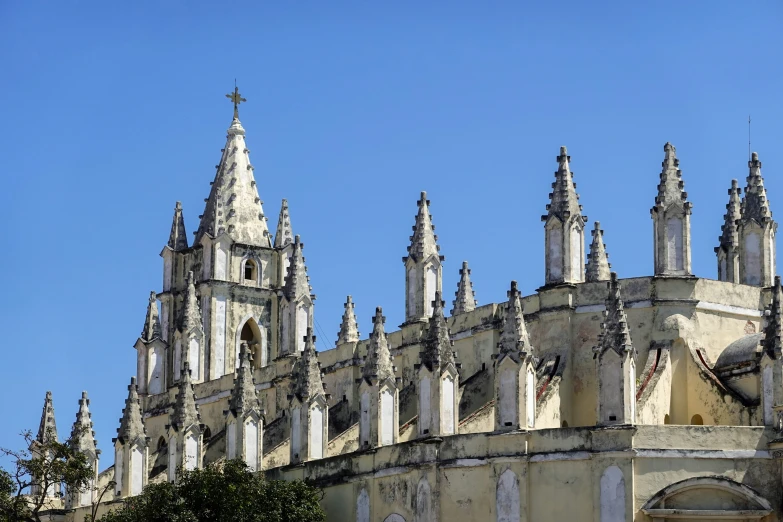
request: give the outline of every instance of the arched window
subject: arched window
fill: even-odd
[[[690,424],[693,425],[702,425],[704,424],[702,416],[698,414],[696,414],[692,416]]]
[[[166,439],[162,436],[158,439],[157,444],[157,451],[160,452],[166,448],[167,444]]]
[[[243,278],[243,282],[248,283],[258,283],[258,265],[256,261],[252,259],[246,259],[244,263],[242,272]]]
[[[239,359],[241,344],[246,342],[250,351],[253,367],[262,367],[268,364],[269,356],[267,344],[261,330],[255,320],[250,316],[241,328],[235,349],[235,368],[239,367]]]

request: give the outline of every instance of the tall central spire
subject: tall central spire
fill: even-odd
[[[245,101],[236,88],[234,92],[226,96],[234,103],[234,117],[227,133],[227,139],[217,171],[195,239],[195,244],[199,244],[205,234],[214,237],[225,233],[236,242],[254,246],[271,247],[271,240],[253,172],[253,168],[249,158],[249,150],[245,142],[245,131],[238,117],[238,105]]]

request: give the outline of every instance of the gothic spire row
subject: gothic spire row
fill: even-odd
[[[175,207],[170,234],[167,246],[175,251],[180,251],[188,248],[188,243],[182,210],[181,202],[177,201]]]
[[[741,203],[741,215],[738,222],[740,281],[745,284],[765,287],[773,284],[775,273],[776,254],[775,241],[777,225],[773,220],[761,171],[762,164],[757,153],[753,152],[748,164],[749,170],[744,196]]]
[[[603,239],[603,231],[600,227],[600,223],[597,220],[592,231],[592,240],[586,268],[586,282],[608,281],[610,278],[611,266],[608,260],[609,255],[606,251],[605,245]]]
[[[719,245],[715,248],[718,264],[718,280],[740,283],[739,272],[739,231],[737,223],[742,217],[741,204],[741,190],[736,179],[732,179],[731,187],[728,191],[729,201],[726,206],[726,212],[724,216],[724,223],[721,227],[721,234],[719,238]]]
[[[557,157],[558,167],[552,187],[553,191],[549,194],[550,202],[546,207],[547,214],[542,216],[542,220],[545,224],[545,280],[547,285],[584,282],[584,227],[587,217],[581,214],[582,210],[570,166],[570,157],[564,145]]]
[[[466,260],[462,262],[462,267],[459,271],[460,277],[451,312],[452,316],[457,315],[475,310],[477,303],[470,276],[471,271]]]
[[[344,312],[337,338],[336,345],[355,342],[358,342],[360,337],[356,318],[354,310],[354,304],[352,300],[352,296],[348,295],[344,306]]]
[[[199,244],[206,235],[214,238],[225,233],[235,242],[253,246],[271,247],[272,245],[256,183],[247,145],[245,141],[245,131],[238,117],[237,102],[232,98],[235,103],[234,118],[227,132],[226,142],[217,170],[195,238],[194,244]],[[245,100],[235,91],[236,99]]]
[[[435,299],[435,292],[442,292],[442,263],[446,258],[438,253],[440,249],[437,243],[437,236],[434,232],[435,227],[432,223],[432,217],[429,210],[430,202],[427,198],[427,193],[422,191],[417,205],[418,210],[412,230],[413,234],[410,238],[411,244],[407,249],[409,254],[402,258],[406,268],[406,323],[425,321],[432,315],[433,308],[432,303]]]
[[[651,209],[651,216],[654,222],[654,258],[655,276],[677,276],[690,275],[691,271],[690,226],[690,217],[692,210],[692,205],[687,199],[675,147],[671,143],[667,142],[664,147],[665,156],[663,161],[655,204]]]

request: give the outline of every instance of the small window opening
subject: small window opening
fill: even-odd
[[[563,420],[562,423],[562,427],[564,428],[568,428],[569,426],[567,421]]]
[[[505,422],[504,426],[511,426],[514,424],[511,422]]]
[[[244,281],[251,281],[255,282],[257,279],[257,265],[255,261],[251,259],[247,259],[244,266]]]
[[[690,425],[703,425],[703,419],[701,415],[697,414],[696,414],[692,416]]]
[[[664,424],[666,425],[670,424],[670,417],[667,413],[664,417]]]
[[[609,418],[610,421],[616,421],[617,419],[616,415],[610,415]]]

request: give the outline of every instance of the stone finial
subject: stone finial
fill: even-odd
[[[440,248],[437,244],[437,235],[434,234],[435,227],[432,223],[432,217],[429,211],[430,202],[427,198],[427,193],[422,190],[420,199],[417,203],[418,207],[418,212],[412,229],[414,234],[410,238],[411,244],[408,248],[408,256],[404,257],[402,261],[407,262],[408,258],[412,258],[414,262],[421,262],[434,255],[444,261],[444,257],[438,254]]]
[[[93,425],[89,408],[90,401],[86,391],[83,391],[79,403],[79,409],[76,415],[76,419],[73,425],[71,435],[71,442],[75,450],[84,453],[91,453],[97,456],[100,452],[97,448],[97,443],[93,429]]]
[[[611,268],[603,239],[603,231],[600,227],[600,223],[596,220],[592,234],[592,241],[586,267],[586,282],[608,281],[610,278]]]
[[[508,297],[508,301],[505,313],[503,328],[498,343],[499,353],[505,355],[532,355],[532,348],[527,330],[525,324],[522,305],[519,292],[516,281],[511,281],[510,289],[507,293]]]
[[[310,285],[304,258],[302,252],[304,245],[301,241],[299,235],[295,235],[294,246],[288,271],[285,279],[283,291],[286,297],[292,302],[302,296],[311,294],[312,290]]]
[[[555,173],[555,181],[552,185],[553,192],[549,194],[550,202],[546,207],[547,215],[542,216],[542,221],[547,221],[551,215],[557,216],[560,220],[564,222],[571,218],[581,216],[582,207],[579,203],[579,197],[576,191],[576,185],[573,181],[573,174],[570,169],[570,157],[565,146],[560,147],[560,153],[557,158],[558,165],[558,169]],[[582,216],[583,220],[587,221],[587,216]]]
[[[162,338],[161,329],[157,305],[157,296],[155,292],[151,290],[150,294],[144,326],[141,335],[141,339],[144,341],[149,342],[156,338]]]
[[[634,353],[634,348],[632,344],[623,302],[620,293],[621,288],[616,273],[612,272],[607,286],[608,290],[608,296],[606,300],[606,309],[603,314],[604,319],[601,325],[601,332],[598,339],[598,344],[594,349],[595,353],[600,353],[610,349],[615,350],[618,354],[622,355],[626,352]]]
[[[370,337],[368,349],[368,354],[362,368],[362,377],[371,383],[395,378],[393,360],[389,349],[384,327],[385,319],[381,307],[377,307],[376,312],[372,320],[373,324],[373,330]]]
[[[191,375],[190,364],[186,361],[183,365],[182,376],[180,380],[173,410],[171,416],[171,424],[175,430],[180,431],[200,422],[200,416],[198,407],[196,403],[195,393]]]
[[[462,267],[459,271],[460,275],[457,290],[455,294],[456,298],[453,302],[453,307],[451,311],[451,316],[469,312],[475,310],[477,303],[470,276],[471,271],[468,267],[468,262],[463,260]]]
[[[287,199],[283,199],[279,216],[274,243],[274,248],[281,248],[289,244],[293,243],[294,239],[290,217]]]
[[[123,444],[128,443],[139,439],[146,440],[146,432],[143,420],[138,394],[136,378],[132,376],[128,390],[128,394],[120,421],[120,425],[117,431],[117,439]]]
[[[194,244],[200,244],[204,236],[216,237],[225,233],[235,242],[253,246],[272,247],[272,242],[253,173],[254,168],[250,162],[249,151],[245,141],[245,131],[238,119],[234,119],[228,130],[227,139],[208,198],[195,237]]]
[[[728,250],[739,248],[739,235],[737,222],[741,219],[742,215],[741,204],[741,190],[738,186],[738,181],[734,178],[731,183],[731,187],[728,191],[729,196],[729,201],[726,206],[727,211],[724,215],[724,223],[721,227],[721,234],[719,237],[719,246],[714,249],[716,253],[722,248]]]
[[[258,398],[252,373],[250,358],[250,350],[247,342],[242,342],[240,348],[240,358],[230,402],[228,407],[238,418],[254,410],[260,410],[260,404]]]
[[[770,306],[765,312],[764,338],[762,342],[763,347],[771,359],[780,359],[783,355],[783,288],[781,288],[781,276],[775,276],[774,283],[772,290],[772,301]]]
[[[435,299],[433,303],[433,313],[429,320],[428,330],[425,338],[423,342],[424,348],[420,355],[421,363],[425,365],[431,371],[444,368],[450,363],[456,365],[455,361],[456,357],[453,347],[453,343],[450,338],[450,332],[444,315],[442,295],[439,291],[435,293]]]
[[[57,430],[56,426],[52,395],[52,391],[47,391],[46,394],[38,431],[35,440],[40,443],[44,443],[53,436],[53,440],[57,440]]]
[[[170,234],[167,246],[175,251],[180,251],[188,248],[188,243],[182,210],[181,202],[177,201],[175,207]]]
[[[748,162],[749,170],[749,174],[746,179],[747,183],[744,197],[741,203],[741,216],[743,220],[754,220],[758,223],[763,226],[768,220],[772,220],[772,212],[770,210],[761,170],[762,165],[756,152],[752,152],[752,159]]]
[[[187,333],[195,329],[203,330],[202,316],[200,310],[198,299],[195,288],[194,273],[190,271],[187,277],[187,283],[182,320],[182,329],[183,333]]]
[[[660,181],[658,185],[658,193],[655,199],[655,205],[651,212],[655,212],[658,209],[665,209],[674,204],[678,204],[682,205],[686,212],[690,213],[691,204],[687,200],[687,192],[684,191],[684,183],[682,179],[682,173],[679,167],[679,161],[676,156],[676,149],[671,143],[667,142],[664,146],[664,151],[665,155],[660,176]]]
[[[352,296],[348,295],[344,307],[344,312],[339,332],[337,338],[336,345],[348,343],[358,342],[360,336],[354,310],[354,304],[352,300]]]
[[[315,347],[316,337],[314,336],[312,327],[307,327],[307,333],[304,337],[305,345],[301,356],[297,362],[294,370],[293,393],[303,402],[315,396],[325,394],[324,386],[321,377],[321,370],[320,365]]]

